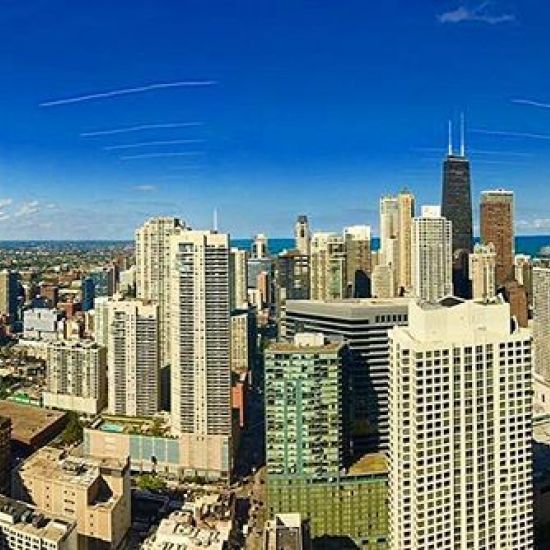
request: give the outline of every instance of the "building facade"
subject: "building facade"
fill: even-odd
[[[414,293],[417,298],[427,301],[436,301],[445,296],[453,294],[452,223],[440,215],[439,207],[431,206],[422,209],[422,216],[413,220],[412,256]]]
[[[346,296],[347,286],[347,275],[346,250],[344,238],[340,235],[324,232],[313,233],[311,244],[310,273],[310,297],[315,300],[318,299],[324,300],[337,299],[341,299]]]
[[[370,297],[371,289],[370,279],[372,270],[371,253],[371,230],[370,226],[362,225],[348,226],[344,230],[344,235],[346,255],[347,283],[347,297],[364,298]]]
[[[174,321],[172,325],[171,394],[171,408],[172,426],[176,434],[188,440],[188,455],[184,461],[190,468],[211,475],[229,476],[232,468],[232,436],[230,328],[229,251],[229,235],[208,231],[187,231],[171,237],[171,309]]]
[[[115,300],[108,303],[108,343],[107,347],[108,369],[108,411],[112,414],[127,416],[151,416],[159,411],[161,399],[161,384],[159,322],[157,305],[136,300]]]
[[[389,480],[390,550],[523,549],[533,549],[532,456],[531,444],[532,396],[532,379],[531,340],[529,331],[511,325],[508,304],[496,302],[486,304],[449,297],[436,304],[411,303],[408,325],[390,330],[391,365],[390,374],[390,476]]]
[[[514,196],[512,191],[498,190],[485,191],[481,194],[480,219],[481,241],[486,244],[492,243],[495,249],[496,257],[496,284],[498,288],[514,276],[514,257],[515,251],[514,232]]]
[[[295,224],[294,231],[295,243],[295,247],[299,254],[306,256],[309,256],[310,252],[311,236],[310,228],[308,219],[306,215],[299,215]]]
[[[485,301],[492,300],[496,294],[496,254],[494,245],[491,243],[487,245],[475,244],[473,253],[469,254],[469,276],[471,283],[471,291],[472,299],[476,301]]]

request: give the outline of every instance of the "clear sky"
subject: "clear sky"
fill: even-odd
[[[379,196],[409,186],[422,203],[440,202],[441,161],[446,149],[447,120],[466,111],[468,151],[472,161],[475,214],[480,190],[502,186],[516,191],[518,233],[550,233],[550,74],[549,3],[541,0],[382,0],[311,1],[297,0],[93,0],[0,0],[0,239],[53,238],[132,238],[134,228],[150,215],[180,215],[196,228],[210,226],[213,208],[218,208],[220,228],[242,238],[261,231],[273,237],[289,236],[297,213],[309,214],[314,229],[338,230],[346,224],[369,223],[377,230]]]

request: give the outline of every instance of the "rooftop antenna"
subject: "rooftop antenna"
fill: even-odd
[[[216,233],[218,230],[218,215],[217,208],[214,208],[213,213],[213,229]]]
[[[460,155],[461,157],[465,157],[465,117],[463,111],[461,114],[461,138],[460,151]]]
[[[453,152],[452,139],[452,122],[450,119],[448,122],[448,155],[452,157]]]

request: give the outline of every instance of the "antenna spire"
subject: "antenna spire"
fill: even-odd
[[[450,119],[448,122],[448,155],[452,157],[453,152],[452,139],[452,122]]]
[[[462,112],[461,115],[461,138],[460,151],[460,155],[461,157],[465,157],[465,119],[464,112]]]

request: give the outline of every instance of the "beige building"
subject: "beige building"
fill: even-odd
[[[363,298],[368,297],[368,280],[372,270],[371,263],[371,230],[370,226],[364,225],[357,225],[344,228],[344,234],[346,254],[347,284],[348,289],[347,293],[348,297],[354,297]]]
[[[294,230],[295,244],[295,248],[301,255],[310,256],[311,234],[308,219],[306,215],[299,215],[295,224]]]
[[[375,298],[391,298],[395,297],[395,279],[394,281],[395,271],[391,265],[377,264],[373,271],[371,281],[371,295]]]
[[[440,206],[423,206],[421,217],[414,218],[413,223],[412,255],[413,290],[415,296],[422,300],[435,302],[444,297],[453,293],[452,274],[452,223],[440,215]]]
[[[550,384],[550,268],[544,267],[534,267],[532,276],[533,280],[533,333],[534,367],[536,373],[544,383]]]
[[[17,309],[18,299],[17,295],[18,291],[18,274],[15,272],[7,270],[2,270],[0,273],[0,315],[7,315],[11,323],[16,318],[17,314]]]
[[[393,196],[383,196],[380,200],[380,264],[397,266],[398,248],[395,246],[398,235],[399,219],[399,205],[397,197]]]
[[[71,410],[90,415],[95,415],[103,409],[107,402],[106,367],[106,350],[95,342],[89,341],[73,341],[62,340],[47,343],[46,375],[47,388],[43,395],[43,403],[45,407]]]
[[[78,536],[75,522],[47,513],[23,502],[0,495],[0,549],[5,550],[11,549],[54,550],[78,550]]]
[[[494,245],[490,242],[488,245],[476,244],[473,253],[469,253],[469,277],[471,282],[472,292],[472,298],[476,301],[487,301],[492,299],[496,294],[496,254]]]
[[[54,514],[76,522],[78,535],[78,548],[84,550],[95,548],[122,548],[131,522],[131,501],[129,467],[127,459],[96,459],[67,455],[66,451],[49,447],[43,447],[24,462],[14,471],[13,490],[14,497],[33,504],[48,514]]]
[[[346,252],[345,241],[341,235],[327,232],[318,232],[313,234],[311,244],[310,283],[310,298],[322,300],[341,299],[346,296],[347,278]]]
[[[230,309],[245,309],[248,305],[248,296],[247,292],[248,286],[248,252],[237,248],[231,248],[229,257],[230,281]]]
[[[184,454],[182,462],[190,471],[196,470],[202,475],[228,477],[232,469],[232,435],[230,330],[229,249],[229,235],[210,231],[186,231],[171,237],[171,315],[173,320],[171,335],[173,343],[171,358],[171,409],[172,429],[184,442]]]
[[[128,416],[151,416],[158,412],[160,405],[159,325],[158,308],[156,304],[142,302],[138,300],[115,300],[108,303],[108,411],[112,414]]]
[[[532,453],[531,429],[532,415],[532,368],[530,331],[511,327],[509,305],[501,302],[483,303],[447,297],[437,304],[410,304],[408,325],[390,330],[390,476],[389,480],[390,550],[487,550],[492,548],[500,550],[533,550]]]
[[[231,371],[240,374],[248,372],[250,368],[250,354],[249,327],[250,319],[248,310],[233,312],[231,316],[231,344],[230,348],[231,360]]]
[[[161,367],[170,363],[170,320],[171,316],[170,301],[170,247],[169,240],[171,236],[186,231],[185,223],[176,218],[168,217],[157,217],[149,220],[140,228],[136,232],[135,236],[136,252],[136,293],[138,298],[143,300],[157,303],[159,308],[160,360]]]
[[[397,245],[398,249],[397,258],[397,287],[406,291],[412,290],[412,243],[413,219],[415,215],[415,198],[413,194],[407,190],[404,190],[397,195],[398,210]]]

